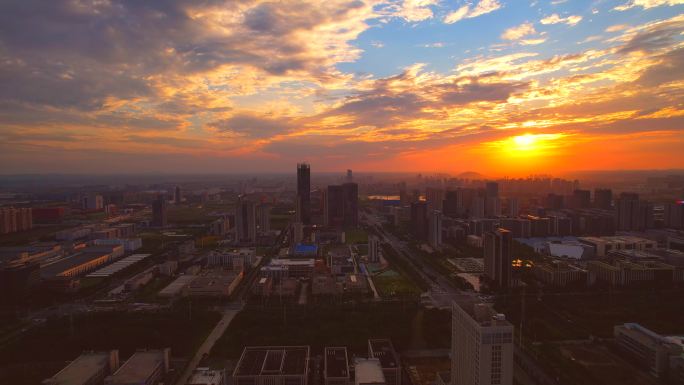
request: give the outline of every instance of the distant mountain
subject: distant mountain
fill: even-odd
[[[479,173],[470,171],[468,172],[464,172],[457,175],[456,174],[456,178],[465,179],[483,179],[486,177],[485,176]]]

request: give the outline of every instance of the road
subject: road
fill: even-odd
[[[214,345],[222,336],[232,320],[242,309],[242,303],[238,303],[238,307],[234,307],[224,310],[222,318],[207,337],[195,354],[191,361],[187,365],[185,370],[176,383],[176,385],[185,385],[196,368],[204,356],[209,354]]]
[[[383,241],[391,246],[396,251],[400,258],[403,258],[413,265],[414,269],[430,286],[428,294],[436,307],[443,308],[450,308],[452,301],[458,297],[462,297],[465,295],[477,295],[473,293],[463,292],[456,288],[449,279],[445,277],[421,259],[421,257],[414,254],[413,250],[391,233],[385,231],[380,221],[376,215],[363,214],[362,221],[368,226],[373,228],[381,237]]]

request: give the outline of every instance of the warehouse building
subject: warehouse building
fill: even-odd
[[[42,385],[89,385],[102,384],[105,377],[116,371],[119,367],[119,357],[117,349],[107,352],[84,352],[78,357],[55,375],[42,381]]]
[[[308,385],[308,368],[310,353],[310,346],[260,346],[245,348],[233,372],[233,385]]]

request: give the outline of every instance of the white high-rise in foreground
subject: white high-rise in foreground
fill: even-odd
[[[513,381],[513,325],[508,322],[503,314],[496,313],[490,304],[476,303],[454,303],[452,313],[452,346],[451,385],[511,385]]]

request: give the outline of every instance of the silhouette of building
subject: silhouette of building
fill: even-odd
[[[176,204],[180,204],[182,200],[182,191],[180,186],[176,186],[174,190],[174,203]]]
[[[612,189],[595,189],[594,194],[594,207],[602,209],[609,210],[612,208]]]
[[[326,216],[327,221],[326,225],[333,227],[344,228],[356,228],[358,225],[358,185],[355,183],[346,183],[341,185],[332,185],[328,186],[326,196]]]
[[[460,304],[455,301],[452,306],[452,343],[451,366],[451,385],[513,385],[513,358],[514,354],[513,337],[513,325],[505,319],[505,315],[497,313],[490,304],[466,302]]]
[[[369,262],[374,263],[380,263],[380,239],[375,235],[368,235],[368,258]]]
[[[502,228],[491,231],[485,232],[483,241],[484,251],[484,265],[485,275],[494,282],[501,288],[509,288],[511,284],[511,252],[512,236],[511,232]]]
[[[591,194],[590,190],[582,190],[578,189],[573,191],[573,208],[591,208]]]
[[[410,222],[411,226],[411,230],[416,238],[420,240],[427,240],[427,233],[428,229],[427,220],[427,216],[428,212],[427,207],[427,203],[423,201],[412,202],[411,205]]]
[[[640,200],[638,194],[634,193],[629,193],[623,192],[616,201],[615,208],[615,215],[616,229],[619,231],[642,231],[648,228],[652,228],[654,220],[653,211],[653,207],[648,202]]]
[[[430,215],[428,226],[428,242],[432,247],[437,248],[441,247],[442,243],[442,215],[441,211],[437,210],[431,210]]]
[[[311,214],[310,193],[311,189],[310,176],[310,165],[307,163],[299,163],[297,166],[297,194],[296,199],[297,213],[296,211],[297,220],[305,224],[305,225],[310,224],[311,218]]]
[[[236,240],[241,243],[252,243],[256,242],[257,226],[257,220],[255,204],[244,197],[240,196],[238,200],[238,204],[236,210],[235,220],[236,226]]]
[[[104,201],[102,195],[96,194],[90,194],[81,198],[81,208],[84,210],[102,210],[104,207]]]
[[[152,221],[152,226],[157,227],[165,227],[168,225],[167,206],[167,201],[163,195],[158,195],[156,199],[152,202],[152,212],[153,216]]]
[[[259,233],[265,233],[270,231],[270,221],[271,215],[272,205],[267,203],[263,203],[257,206],[257,216],[256,220]]]

